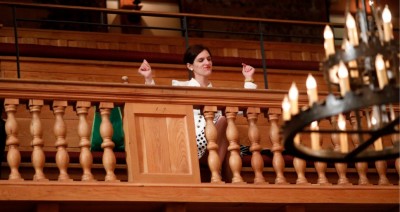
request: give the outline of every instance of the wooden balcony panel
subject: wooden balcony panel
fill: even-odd
[[[103,49],[126,50],[148,52],[176,54],[181,55],[185,51],[184,39],[175,37],[160,37],[136,35],[131,35],[103,33],[74,32],[66,31],[42,30],[26,29],[22,28],[18,31],[20,44],[30,44],[53,45],[72,47]],[[204,45],[209,46],[214,56],[223,57],[236,57],[260,59],[261,57],[259,41],[231,40],[190,38],[190,44],[200,43]],[[324,51],[322,45],[282,43],[265,42],[264,47],[267,59],[295,60],[308,61],[313,61],[317,62],[322,60],[324,56]],[[10,28],[2,28],[0,31],[2,35],[0,39],[7,43],[13,43],[13,30]],[[308,54],[312,57],[299,57],[299,54]]]

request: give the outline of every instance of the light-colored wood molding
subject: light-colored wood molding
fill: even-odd
[[[10,182],[0,181],[0,200],[29,201],[80,201],[84,200],[89,201],[123,202],[145,202],[149,201],[174,202],[208,202],[261,203],[279,203],[302,204],[311,203],[315,204],[320,203],[324,204],[333,203],[337,204],[341,203],[348,204],[398,204],[399,198],[398,187],[394,186],[340,186],[336,187],[328,186],[302,185],[275,185],[269,184],[265,185],[243,184],[236,185],[232,184],[174,184],[170,185],[166,184],[152,184],[130,183],[80,182],[75,184],[58,182],[47,182],[43,183],[39,182],[34,183],[28,182]]]

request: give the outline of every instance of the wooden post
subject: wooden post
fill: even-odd
[[[41,109],[44,104],[44,100],[36,100],[33,99],[29,100],[29,109],[32,116],[31,124],[30,129],[32,137],[33,135],[32,145],[33,149],[31,158],[33,166],[35,170],[35,173],[33,177],[33,180],[38,181],[48,181],[43,172],[43,170],[45,162],[45,155],[43,150],[44,142],[42,138],[43,131],[41,123],[40,116]]]
[[[238,107],[226,107],[225,114],[227,121],[227,126],[226,133],[227,141],[229,142],[228,151],[230,152],[229,161],[229,165],[232,172],[232,183],[245,183],[242,178],[241,176],[242,160],[240,156],[239,134],[238,130],[235,124],[236,117],[239,110]]]
[[[113,127],[111,122],[110,121],[110,115],[111,111],[114,107],[114,104],[109,102],[101,102],[99,106],[100,113],[102,118],[100,126],[100,134],[103,140],[102,145],[101,143],[101,148],[103,148],[103,157],[102,159],[104,168],[106,172],[105,181],[113,182],[117,182],[119,181],[116,177],[115,173],[114,172],[116,164],[116,160],[115,155],[113,151],[113,149],[115,145],[113,141],[112,142],[113,131]]]
[[[20,143],[18,137],[18,124],[15,115],[19,103],[19,99],[5,99],[4,102],[5,111],[7,114],[7,119],[5,125],[5,129],[7,136],[6,144],[8,148],[7,161],[10,168],[9,180],[18,181],[24,181],[19,172],[19,166],[21,162],[21,155],[19,149]]]
[[[275,173],[276,173],[275,184],[288,184],[284,175],[285,163],[282,153],[283,149],[284,149],[281,143],[281,139],[279,135],[279,127],[278,125],[279,117],[281,113],[281,109],[273,108],[269,108],[268,111],[268,119],[271,125],[269,134],[272,145],[271,151],[273,152],[273,159],[272,163]]]
[[[72,181],[69,176],[67,172],[68,167],[69,163],[69,157],[68,153],[66,149],[68,145],[66,140],[65,138],[67,133],[67,129],[63,116],[65,114],[65,110],[68,105],[67,101],[54,101],[53,104],[53,112],[55,116],[54,133],[56,137],[56,139],[55,146],[57,150],[56,157],[56,163],[59,169],[60,173],[58,177],[59,182],[60,181]]]
[[[78,129],[78,134],[80,138],[80,141],[79,146],[81,150],[79,160],[83,170],[83,173],[81,179],[83,181],[94,181],[94,178],[92,172],[91,174],[91,169],[93,162],[93,158],[91,153],[90,150],[91,145],[90,140],[90,128],[87,119],[88,112],[91,105],[91,103],[86,101],[78,101],[76,104],[76,112],[79,118]]]
[[[261,154],[261,150],[262,148],[260,144],[260,134],[257,126],[258,116],[260,113],[260,108],[252,107],[248,107],[246,113],[247,118],[249,127],[248,131],[248,135],[249,139],[251,142],[250,151],[252,152],[251,163],[254,173],[254,183],[257,184],[267,184],[263,175],[264,162],[262,157]]]
[[[361,185],[370,185],[368,178],[367,179],[368,163],[366,162],[356,162],[355,165],[357,172],[359,176],[358,184]],[[352,112],[350,114],[350,121],[353,127],[353,130],[358,130],[358,128],[357,124],[361,124],[362,123],[357,123],[356,113]],[[354,144],[355,147],[358,147],[360,145],[359,136],[358,134],[352,134],[352,140]],[[360,115],[360,122],[363,117],[363,115],[360,110],[359,117]]]
[[[219,145],[218,147],[217,140],[217,130],[213,122],[214,117],[217,110],[217,106],[204,106],[203,111],[204,117],[206,121],[205,135],[208,143],[207,144],[207,149],[209,154],[208,157],[208,163],[211,173],[211,183],[224,183],[222,180],[220,172],[221,170],[221,159],[219,158],[218,151]]]

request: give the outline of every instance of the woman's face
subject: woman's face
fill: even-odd
[[[203,50],[202,52],[198,54],[193,63],[194,64],[188,64],[189,69],[193,70],[193,71],[195,75],[208,76],[212,73],[212,62],[210,54],[207,50]]]

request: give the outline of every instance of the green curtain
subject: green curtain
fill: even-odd
[[[110,116],[110,120],[113,126],[113,131],[114,131],[112,139],[115,144],[114,151],[118,152],[126,150],[124,148],[124,135],[122,119],[122,115],[120,107],[116,107],[111,110]],[[92,127],[91,144],[91,151],[104,151],[101,147],[102,139],[100,132],[101,117],[100,113],[95,110],[96,111],[95,113]]]

